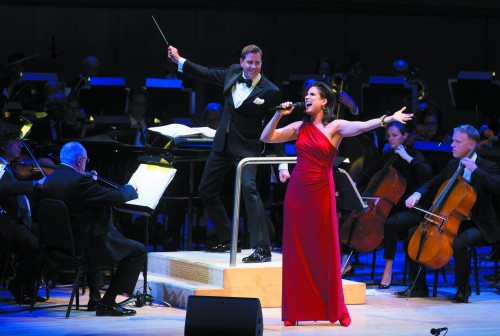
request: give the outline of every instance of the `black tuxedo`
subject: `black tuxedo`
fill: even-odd
[[[220,70],[209,69],[186,60],[183,66],[183,72],[192,74],[205,81],[223,87],[224,105],[219,127],[218,127],[199,187],[199,193],[214,225],[220,242],[228,242],[231,237],[231,231],[230,220],[220,199],[221,187],[224,181],[227,171],[243,158],[262,156],[262,144],[260,138],[264,125],[275,112],[269,109],[280,103],[280,90],[263,75],[250,94],[239,107],[235,108],[232,95],[232,89],[236,82],[243,72],[240,64],[235,64],[226,69]],[[250,229],[251,246],[264,245],[270,245],[265,210],[256,186],[256,165],[249,165],[243,170],[242,179],[242,194],[245,204],[248,224]],[[275,145],[276,155],[284,156],[284,144]]]
[[[494,243],[500,241],[500,225],[499,220],[495,211],[495,200],[500,194],[500,172],[498,166],[494,162],[483,159],[478,156],[476,160],[477,169],[471,175],[471,185],[476,190],[477,197],[471,212],[472,221],[466,221],[462,222],[459,228],[457,236],[453,242],[453,246],[455,265],[455,277],[456,285],[460,287],[467,284],[469,261],[467,250],[469,246],[482,242]],[[441,185],[455,173],[459,163],[460,159],[453,159],[448,163],[443,171],[421,187],[415,190],[423,195],[427,193],[435,195]],[[410,276],[415,275],[417,270],[417,265],[412,261],[410,265]],[[421,286],[425,281],[425,273],[420,275],[418,281]]]
[[[3,247],[8,246],[18,253],[19,257],[19,273],[22,277],[23,284],[29,295],[29,292],[38,278],[41,271],[41,254],[39,250],[38,240],[36,236],[28,227],[24,225],[18,213],[18,208],[17,195],[26,195],[33,194],[34,190],[33,182],[29,181],[16,181],[6,170],[0,179],[0,210],[2,210],[0,216],[0,243]],[[17,292],[21,281],[17,276],[11,282],[11,287]]]
[[[129,185],[116,189],[102,186],[91,177],[77,172],[69,166],[61,165],[55,172],[47,177],[42,190],[42,198],[58,199],[65,202],[69,210],[75,241],[78,247],[84,251],[84,259],[87,267],[98,268],[118,263],[118,267],[108,290],[118,293],[132,293],[146,257],[146,247],[141,244],[122,235],[112,223],[108,212],[110,207],[137,198],[137,194],[133,187]]]

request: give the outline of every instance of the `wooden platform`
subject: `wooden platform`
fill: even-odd
[[[157,252],[148,254],[148,284],[154,297],[167,302],[174,306],[185,308],[187,304],[188,295],[240,297],[254,297],[259,298],[262,306],[266,308],[281,307],[282,265],[282,255],[278,253],[273,253],[272,262],[252,264],[241,263],[242,258],[251,254],[253,250],[243,250],[237,257],[237,266],[229,267],[230,253],[209,253],[197,251],[173,252]],[[343,287],[346,304],[366,304],[366,287],[365,283],[343,280]],[[142,291],[144,278],[140,277],[135,290]]]

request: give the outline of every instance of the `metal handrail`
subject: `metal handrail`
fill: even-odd
[[[237,245],[238,237],[238,230],[239,216],[240,204],[241,184],[241,180],[242,170],[245,165],[250,164],[268,164],[291,163],[296,163],[298,157],[249,157],[241,160],[238,165],[236,170],[236,174],[234,194],[234,210],[233,217],[232,238],[230,256],[230,267],[236,266]]]

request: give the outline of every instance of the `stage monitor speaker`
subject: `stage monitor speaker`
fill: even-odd
[[[189,296],[188,300],[185,324],[185,336],[227,336],[231,335],[238,336],[258,336],[263,335],[263,321],[261,305],[258,298],[245,298],[198,296]]]

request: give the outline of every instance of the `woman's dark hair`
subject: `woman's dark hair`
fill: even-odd
[[[393,121],[387,125],[387,129],[391,128],[389,127],[394,127],[398,128],[403,135],[409,133],[406,125],[398,121]]]
[[[327,99],[327,104],[325,105],[324,114],[322,121],[323,124],[327,124],[336,119],[336,115],[335,114],[336,98],[331,87],[321,81],[316,81],[310,86],[315,87],[319,90],[320,97],[323,99]]]

